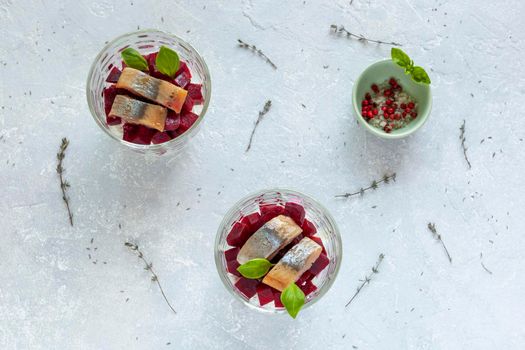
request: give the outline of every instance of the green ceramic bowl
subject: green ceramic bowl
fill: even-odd
[[[432,101],[431,91],[429,85],[417,83],[412,80],[410,76],[405,74],[404,69],[395,64],[391,59],[377,62],[369,66],[359,77],[356,81],[353,88],[352,101],[355,116],[358,121],[365,129],[373,134],[382,138],[391,139],[403,138],[413,133],[421,127],[427,119],[431,111]],[[371,85],[375,83],[380,84],[391,77],[398,79],[404,90],[416,100],[418,104],[418,117],[402,129],[393,130],[391,133],[387,133],[383,130],[370,125],[361,115],[361,103],[366,93],[371,90]]]

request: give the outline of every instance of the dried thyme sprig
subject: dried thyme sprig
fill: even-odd
[[[492,271],[487,268],[484,264],[482,258],[483,260],[483,255],[481,251],[480,256],[480,262],[483,269],[488,273],[492,275],[493,273]]]
[[[468,168],[471,169],[471,164],[467,155],[467,148],[465,144],[466,139],[465,136],[465,125],[466,121],[464,120],[463,119],[463,123],[460,128],[460,134],[459,139],[461,140],[461,144],[464,156],[465,159],[468,165]]]
[[[251,45],[242,41],[241,39],[238,39],[238,45],[239,47],[247,49],[255,53],[262,58],[275,69],[277,69],[277,66],[259,49],[254,45]]]
[[[330,25],[330,30],[335,34],[342,35],[346,35],[347,38],[354,38],[363,43],[369,42],[373,43],[390,45],[395,46],[403,46],[399,43],[395,42],[387,42],[379,40],[370,39],[360,35],[349,32],[344,26],[338,26],[334,24]]]
[[[65,157],[65,153],[67,148],[69,144],[69,140],[66,138],[62,138],[61,144],[57,156],[58,163],[56,169],[59,176],[60,183],[60,187],[62,192],[62,198],[66,206],[68,214],[70,225],[73,226],[73,215],[70,209],[69,198],[66,193],[67,190],[70,186],[69,182],[64,179],[64,174],[65,170],[63,166],[63,161]]]
[[[265,104],[262,111],[259,111],[259,115],[257,120],[256,121],[254,126],[246,149],[245,152],[247,152],[250,150],[255,132],[259,124],[262,120],[265,114],[266,115],[270,109],[272,104],[271,100],[268,100]]]
[[[450,263],[452,263],[452,259],[447,248],[442,239],[440,234],[437,231],[436,226],[435,228],[435,223],[431,223],[429,222],[427,226],[428,228],[432,233],[435,239],[439,241],[442,245],[445,251]]]
[[[152,274],[151,281],[156,282],[158,286],[165,301],[169,307],[175,314],[177,313],[170,303],[164,291],[156,273],[154,271],[152,267],[153,264],[148,262],[145,258],[142,252],[136,244],[128,242],[126,242],[123,244],[131,250],[137,252],[139,258],[143,261],[145,265],[144,269],[148,271]]]
[[[377,189],[379,184],[383,183],[388,184],[391,180],[395,181],[396,179],[396,173],[394,173],[390,175],[384,175],[382,179],[378,180],[373,180],[370,186],[363,188],[362,187],[359,191],[337,195],[334,197],[339,198],[348,198],[352,196],[360,195],[362,196],[367,191],[372,189],[373,190]]]
[[[376,274],[380,271],[378,269],[380,265],[384,258],[384,254],[382,252],[379,256],[375,266],[372,267],[372,273],[365,277],[365,279],[361,280],[362,283],[358,287],[355,293],[345,306],[346,307],[348,307],[351,303],[357,296],[365,285],[370,283],[371,280],[374,274]]]

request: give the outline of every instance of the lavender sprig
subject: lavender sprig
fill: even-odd
[[[59,176],[61,192],[62,192],[62,198],[66,206],[68,214],[70,225],[73,226],[73,215],[70,209],[69,196],[65,193],[70,186],[68,181],[64,179],[64,174],[65,170],[63,166],[63,161],[65,157],[65,153],[67,148],[69,144],[69,140],[66,138],[62,138],[62,140],[57,157],[58,163],[56,169]]]
[[[403,46],[399,43],[395,42],[387,42],[379,40],[370,39],[365,37],[362,35],[352,33],[349,31],[343,26],[338,26],[334,24],[333,23],[330,27],[331,31],[335,34],[342,35],[346,35],[347,38],[354,38],[363,43],[369,42],[373,43],[390,45],[395,46]]]
[[[250,150],[255,132],[259,124],[262,120],[265,115],[269,112],[272,103],[269,99],[265,104],[262,111],[259,111],[259,115],[257,120],[256,121],[250,136],[249,142],[245,151],[246,153]]]
[[[471,164],[467,155],[467,149],[468,149],[465,144],[466,139],[465,136],[465,125],[466,121],[464,119],[461,127],[460,128],[460,134],[459,138],[461,141],[461,145],[463,152],[464,157],[467,163],[469,169],[471,169]]]
[[[385,174],[382,179],[378,180],[373,180],[370,186],[361,189],[355,192],[353,192],[337,195],[334,197],[339,198],[347,198],[358,195],[364,195],[365,192],[369,190],[373,190],[377,189],[379,184],[383,183],[388,184],[391,180],[395,181],[396,179],[396,173],[394,173],[390,175]]]
[[[238,45],[239,47],[247,49],[255,53],[260,57],[262,58],[275,69],[277,69],[277,66],[259,49],[254,45],[251,45],[242,41],[241,39],[238,39]]]
[[[351,303],[357,296],[364,287],[365,285],[369,284],[374,274],[376,274],[380,271],[378,269],[380,265],[384,258],[384,254],[382,252],[379,256],[375,266],[372,267],[372,272],[362,280],[361,279],[362,284],[358,286],[356,291],[352,297],[344,307],[348,307]]]
[[[452,259],[447,248],[442,239],[440,234],[438,233],[434,223],[430,223],[430,221],[427,226],[428,228],[432,233],[435,239],[439,241],[443,247],[446,254],[448,258],[450,263],[452,263]]]
[[[151,281],[156,282],[166,303],[173,312],[173,313],[177,314],[177,313],[169,301],[164,291],[157,275],[154,271],[152,267],[153,264],[148,262],[145,258],[142,252],[136,244],[128,242],[126,242],[123,244],[131,250],[137,252],[139,258],[143,261],[145,265],[144,269],[148,271],[152,274]]]

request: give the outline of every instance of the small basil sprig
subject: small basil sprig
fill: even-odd
[[[295,319],[298,313],[305,303],[305,294],[295,283],[291,283],[290,285],[283,290],[280,298],[282,303],[291,317]]]
[[[167,47],[161,46],[159,51],[156,57],[156,64],[157,70],[165,75],[170,76],[168,77],[173,78],[178,70],[180,65],[180,60],[178,54],[174,51]]]
[[[147,71],[148,69],[148,64],[146,60],[138,51],[134,49],[129,47],[130,48],[127,48],[121,52],[122,59],[123,59],[126,66],[143,71]]]
[[[423,68],[419,66],[414,66],[414,63],[407,54],[398,48],[391,48],[391,57],[394,62],[398,65],[405,69],[405,73],[411,75],[412,80],[419,83],[430,84],[431,82],[429,76]]]
[[[244,277],[250,279],[257,279],[262,277],[267,274],[270,268],[275,265],[266,259],[262,258],[257,258],[249,261],[239,266],[236,270]]]

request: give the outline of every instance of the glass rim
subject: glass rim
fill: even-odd
[[[230,218],[237,213],[239,206],[249,199],[258,197],[258,196],[273,192],[279,192],[294,195],[306,199],[312,203],[326,216],[327,220],[334,229],[333,235],[336,242],[336,250],[335,255],[339,257],[332,275],[320,291],[316,297],[305,303],[302,310],[312,305],[322,298],[331,288],[339,272],[343,256],[342,241],[339,229],[333,217],[330,213],[321,203],[314,199],[309,195],[299,191],[283,188],[269,188],[250,193],[239,200],[227,211],[222,220],[217,231],[214,243],[214,258],[217,271],[222,282],[229,293],[246,305],[258,311],[275,314],[285,313],[287,309],[268,309],[254,305],[240,295],[232,288],[233,284],[228,277],[228,272],[222,269],[222,257],[220,253],[219,247],[221,239],[221,234]]]
[[[212,85],[211,84],[211,75],[206,62],[197,50],[189,43],[175,34],[170,33],[156,29],[144,29],[125,33],[116,37],[107,43],[98,53],[92,63],[86,81],[86,96],[90,112],[92,117],[101,129],[114,140],[125,146],[138,150],[161,150],[167,145],[180,143],[194,133],[204,118],[208,108],[211,96]],[[99,62],[104,52],[110,48],[114,43],[121,40],[134,35],[150,34],[153,33],[158,33],[166,35],[173,38],[183,44],[188,46],[196,55],[203,64],[204,75],[208,77],[210,82],[209,86],[204,97],[204,104],[198,118],[192,126],[182,134],[175,138],[169,141],[158,144],[154,144],[144,145],[126,141],[119,138],[108,130],[105,124],[98,118],[93,104],[90,98],[90,89],[89,84],[94,73],[97,62]]]

